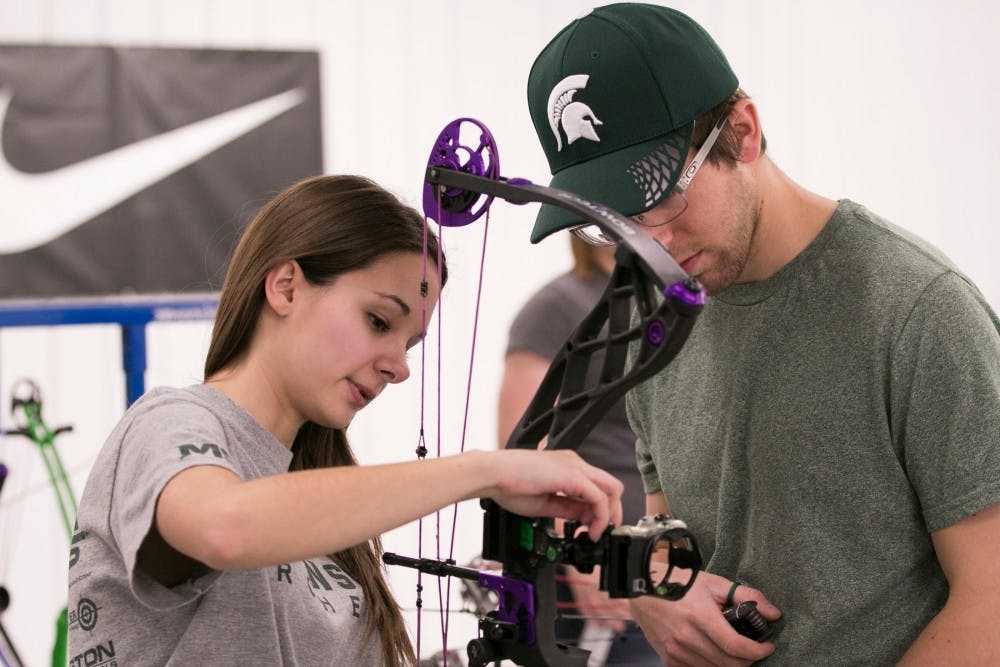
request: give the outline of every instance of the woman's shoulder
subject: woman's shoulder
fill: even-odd
[[[159,386],[151,389],[144,394],[130,407],[130,411],[134,410],[142,412],[169,407],[176,408],[182,408],[189,406],[193,411],[206,410],[214,413],[223,412],[231,408],[231,401],[218,391],[200,383],[182,387]]]
[[[174,425],[184,424],[189,425],[206,421],[217,423],[225,419],[226,407],[220,397],[212,395],[218,393],[203,384],[184,387],[171,387],[161,386],[150,389],[128,408],[119,425],[119,429],[133,430],[139,424],[154,424],[153,428],[168,430]]]

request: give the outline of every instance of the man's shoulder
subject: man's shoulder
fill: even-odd
[[[938,248],[922,237],[856,203],[844,200],[839,207],[836,215],[840,217],[836,246],[840,252],[849,253],[856,270],[868,269],[887,279],[897,275],[905,285],[913,285],[915,281],[925,284],[931,282],[944,273],[962,274],[957,266]]]
[[[973,299],[981,300],[982,296],[976,286],[945,253],[927,240],[856,203],[844,200],[840,204],[826,231],[827,241],[810,271],[822,286],[836,285],[834,299],[849,295],[854,303],[878,304],[878,310],[906,313],[929,294],[947,287],[952,291],[964,292]]]

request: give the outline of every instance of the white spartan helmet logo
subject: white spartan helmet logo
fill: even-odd
[[[600,141],[594,126],[603,125],[587,104],[572,101],[576,92],[585,88],[590,76],[585,74],[567,76],[555,86],[549,95],[547,108],[549,123],[557,142],[557,153],[562,150],[562,138],[559,129],[560,123],[566,135],[567,143],[571,144],[578,139],[583,138],[598,142]]]

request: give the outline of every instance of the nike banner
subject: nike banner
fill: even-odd
[[[323,172],[318,53],[304,52],[0,45],[0,299],[218,290],[228,258],[244,226],[264,202],[293,181]]]

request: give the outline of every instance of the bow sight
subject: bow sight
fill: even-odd
[[[594,566],[601,565],[599,589],[607,591],[611,598],[630,598],[642,595],[651,595],[669,600],[678,600],[689,590],[702,563],[694,538],[683,521],[663,515],[641,517],[635,526],[609,527],[595,544],[585,535],[575,536],[568,544],[566,558],[562,561],[585,573],[591,572]],[[567,523],[566,536],[572,535],[579,526],[575,523]]]
[[[679,352],[705,302],[703,287],[681,269],[664,247],[629,219],[604,206],[572,193],[500,176],[496,145],[489,131],[475,119],[462,118],[447,125],[434,143],[426,169],[423,199],[425,215],[443,226],[465,226],[484,214],[496,196],[516,205],[532,202],[558,206],[574,213],[583,224],[594,225],[616,242],[615,267],[603,296],[563,345],[505,447],[536,449],[544,438],[548,449],[575,448],[608,410],[630,388],[664,368]],[[652,595],[675,601],[689,589],[702,563],[695,542],[682,521],[662,516],[645,518],[636,525],[607,529],[596,542],[576,533],[578,525],[570,522],[562,536],[553,531],[551,520],[518,516],[484,499],[483,557],[503,563],[503,576],[455,566],[453,561],[412,559],[385,553],[384,562],[412,567],[429,574],[479,580],[480,585],[498,593],[500,608],[480,620],[481,637],[469,643],[469,659],[473,667],[504,658],[528,667],[587,665],[588,651],[558,644],[554,638],[556,565],[570,564],[585,572],[601,565],[600,586],[613,597]]]
[[[586,665],[588,652],[556,643],[554,635],[555,607],[555,565],[572,565],[581,572],[590,573],[596,565],[601,567],[599,588],[614,598],[629,598],[650,595],[669,600],[679,600],[692,585],[701,566],[701,558],[694,539],[682,521],[663,516],[643,517],[636,526],[608,527],[595,543],[585,532],[577,535],[578,522],[566,522],[562,537],[553,534],[550,520],[522,517],[502,509],[492,501],[484,500],[483,558],[503,562],[505,579],[533,582],[534,605],[527,605],[525,600],[508,596],[492,582],[485,584],[500,594],[501,607],[480,620],[481,637],[468,643],[469,667],[481,667],[491,661],[507,658],[521,665]]]
[[[552,532],[548,521],[523,517],[507,512],[491,501],[482,501],[486,511],[483,557],[505,564],[503,576],[462,567],[432,559],[413,559],[386,552],[382,559],[388,564],[410,567],[434,576],[453,576],[476,581],[480,587],[497,593],[498,609],[487,613],[479,622],[481,637],[468,642],[469,667],[481,667],[490,662],[508,658],[521,665],[574,664],[575,651],[585,656],[586,652],[556,644],[552,639],[545,663],[537,661],[538,648],[549,638],[540,634],[536,618],[555,606],[552,591],[531,583],[532,575],[555,564],[571,565],[586,574],[601,566],[599,588],[614,598],[628,598],[650,595],[669,600],[678,600],[690,589],[701,566],[701,558],[694,539],[682,521],[661,515],[644,517],[634,526],[608,527],[596,542],[585,533],[578,533],[579,522],[566,522],[562,537]],[[548,662],[555,656],[559,656],[557,662]]]

